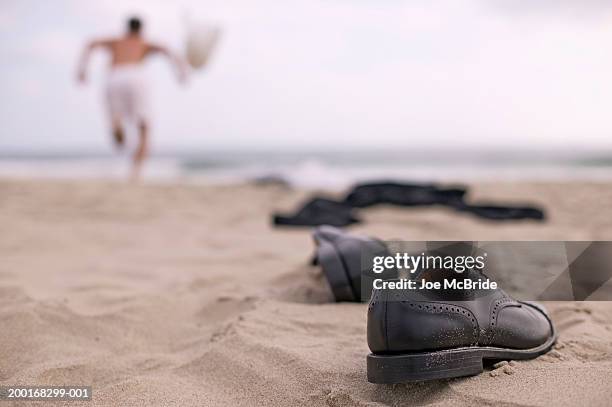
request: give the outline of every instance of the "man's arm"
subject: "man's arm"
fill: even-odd
[[[166,57],[172,64],[174,68],[178,79],[180,83],[185,82],[188,73],[186,62],[181,58],[167,48],[156,44],[148,44],[148,52],[152,54],[160,54]]]
[[[99,48],[110,48],[112,45],[112,40],[93,40],[87,44],[82,53],[79,61],[78,70],[78,81],[82,83],[86,83],[86,73],[90,55],[94,49]]]

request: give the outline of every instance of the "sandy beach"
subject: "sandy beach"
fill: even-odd
[[[519,362],[467,378],[392,386],[373,385],[366,381],[366,304],[334,304],[320,270],[308,264],[314,248],[309,229],[273,229],[269,217],[274,210],[290,211],[310,193],[273,186],[133,185],[100,181],[31,181],[1,180],[0,185],[0,324],[0,385],[92,385],[94,402],[82,405],[252,406],[257,405],[296,406],[452,405],[541,406],[610,405],[612,391],[612,302],[547,303],[561,338],[553,351],[533,361]],[[402,208],[378,207],[362,212],[364,223],[350,230],[387,239],[498,240],[612,240],[612,185],[577,183],[492,183],[472,185],[471,197],[518,203],[536,203],[546,208],[550,219],[542,224],[529,221],[501,223],[481,220],[443,208]]]

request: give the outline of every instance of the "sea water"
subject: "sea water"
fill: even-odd
[[[254,180],[281,181],[297,187],[338,189],[346,187],[356,182],[388,179],[412,182],[450,182],[531,180],[536,181],[612,181],[612,154],[608,157],[598,152],[561,152],[531,151],[526,152],[490,151],[452,151],[426,150],[420,151],[378,150],[372,151],[263,151],[256,152],[228,151],[175,152],[155,153],[146,163],[144,175],[146,180],[162,182],[240,183]],[[56,153],[0,152],[0,177],[90,179],[123,179],[129,173],[129,155],[84,152]]]

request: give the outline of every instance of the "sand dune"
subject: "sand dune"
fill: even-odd
[[[273,230],[269,225],[269,212],[293,207],[307,192],[255,186],[133,186],[103,182],[32,182],[0,181],[0,221],[4,231],[0,235],[0,384],[93,385],[94,402],[82,405],[292,405],[363,406],[386,405],[608,405],[612,392],[612,302],[548,303],[561,337],[554,351],[537,359],[489,369],[483,374],[469,378],[391,386],[371,385],[365,380],[365,304],[329,304],[330,294],[318,269],[308,265],[313,248],[308,230]],[[475,196],[514,202],[532,201],[548,207],[551,220],[544,225],[528,222],[497,224],[442,209],[375,208],[364,212],[365,223],[353,230],[386,238],[423,239],[612,239],[612,187],[593,184],[485,184],[475,186]]]

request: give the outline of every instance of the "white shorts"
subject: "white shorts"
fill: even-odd
[[[143,121],[148,122],[150,117],[149,94],[149,86],[144,73],[143,68],[139,65],[123,65],[110,68],[106,85],[106,100],[111,120],[118,121],[123,124],[127,122],[138,124]]]

